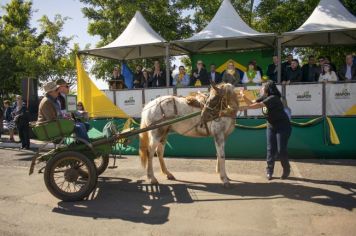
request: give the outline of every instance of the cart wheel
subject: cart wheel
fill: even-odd
[[[109,155],[103,155],[98,157],[93,160],[91,161],[93,161],[96,168],[97,176],[101,175],[107,168],[109,164]],[[88,176],[87,170],[84,168],[80,168],[80,175],[85,178],[89,177]]]
[[[93,162],[80,153],[74,152],[68,151],[70,152],[62,152],[56,155],[47,162],[44,173],[44,181],[47,188],[51,194],[60,199],[64,201],[75,201],[82,200],[90,194],[94,189],[96,185],[97,181],[97,175],[95,167]],[[81,178],[80,174],[81,170],[85,170],[87,174],[87,178]]]

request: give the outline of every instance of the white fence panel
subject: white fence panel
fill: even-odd
[[[346,83],[342,84],[326,84],[326,115],[356,115],[356,83]]]
[[[117,106],[130,116],[133,117],[140,117],[143,105],[142,100],[142,90],[124,90],[120,91],[116,91],[116,100]]]
[[[146,104],[155,99],[161,96],[169,95],[173,95],[174,93],[174,92],[173,88],[163,88],[159,89],[146,89],[144,90],[145,102]]]
[[[292,112],[292,116],[322,116],[322,84],[301,84],[297,85],[286,85],[286,96],[288,104]]]

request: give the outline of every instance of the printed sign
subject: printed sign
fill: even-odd
[[[177,96],[184,96],[182,97],[190,96],[194,96],[199,90],[202,93],[208,93],[208,87],[194,87],[192,88],[177,88]]]
[[[73,112],[77,111],[77,96],[75,95],[66,95],[66,111],[69,112]]]
[[[127,114],[132,117],[140,117],[143,105],[142,102],[142,91],[140,90],[124,90],[120,91],[115,91],[116,95],[116,105],[121,109]]]
[[[286,85],[286,97],[288,105],[291,109],[292,113],[292,116],[303,116],[307,115],[322,116],[322,84],[303,84],[301,85]]]
[[[173,88],[165,88],[161,89],[145,89],[144,92],[145,98],[145,102],[146,104],[155,99],[161,96],[169,95],[173,95],[174,93]]]
[[[356,83],[345,83],[343,84],[327,84],[326,87],[326,114],[329,115],[356,115]]]

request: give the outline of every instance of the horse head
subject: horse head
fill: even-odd
[[[228,83],[222,83],[218,85],[211,83],[211,87],[208,99],[207,99],[204,107],[202,113],[202,120],[206,122],[207,121],[218,118],[220,116],[230,116],[227,114],[232,114],[236,115],[238,108],[238,99],[237,95],[234,90],[234,86]]]

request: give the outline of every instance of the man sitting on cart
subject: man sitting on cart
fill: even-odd
[[[39,105],[39,112],[38,117],[37,124],[41,124],[50,121],[58,120],[59,119],[63,119],[63,115],[61,111],[60,105],[57,101],[57,97],[59,96],[59,91],[60,85],[58,85],[54,82],[47,82],[43,87],[43,88],[45,92],[45,97],[44,97]],[[84,124],[80,122],[76,122],[74,131],[77,137],[83,139],[87,141],[89,141],[89,139],[86,128]]]

